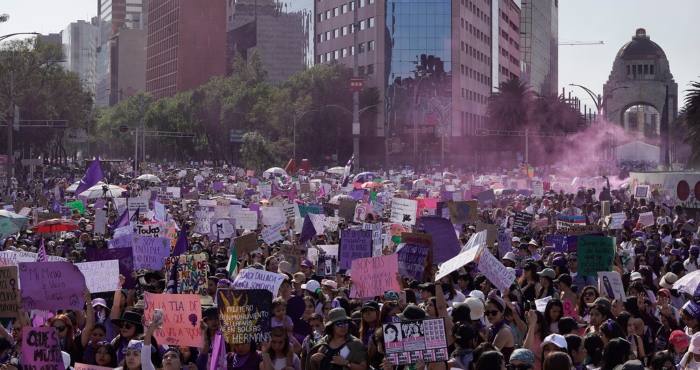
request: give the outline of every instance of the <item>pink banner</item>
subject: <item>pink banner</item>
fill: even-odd
[[[391,290],[398,292],[400,290],[396,276],[398,273],[398,254],[392,254],[390,255],[356,259],[352,261],[351,268],[351,276],[353,284],[351,290],[351,297],[356,298],[362,298],[378,296],[382,296],[384,291]]]
[[[144,315],[145,323],[148,324],[152,321],[155,309],[159,309],[163,310],[164,319],[162,328],[158,329],[153,333],[159,344],[182,346],[202,347],[204,343],[204,339],[199,328],[199,323],[201,319],[201,305],[199,295],[195,294],[153,294],[146,292],[144,295]]]
[[[56,328],[52,327],[23,327],[21,362],[23,368],[32,369],[64,369],[60,345],[57,334]]]

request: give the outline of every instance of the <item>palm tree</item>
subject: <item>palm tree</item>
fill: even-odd
[[[684,124],[687,130],[684,142],[691,147],[691,152],[688,161],[688,165],[692,167],[700,165],[700,82],[691,82],[691,88],[687,90],[688,94],[685,99],[685,106],[683,109],[685,113],[685,117]]]
[[[514,78],[500,84],[498,92],[491,94],[487,101],[486,113],[489,124],[489,128],[505,130],[517,130],[526,125],[529,107],[535,95],[524,82],[518,78]]]

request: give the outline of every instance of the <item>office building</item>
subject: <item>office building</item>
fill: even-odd
[[[50,33],[46,35],[38,35],[38,37],[45,41],[50,42],[62,44],[63,40],[62,39],[62,34],[60,33]]]
[[[148,23],[148,6],[149,0],[98,0],[99,36],[96,71],[97,75],[96,94],[96,104],[101,107],[114,105],[125,97],[119,92],[119,85],[117,44],[119,40],[118,34],[123,29],[146,30]],[[141,74],[137,69],[144,65],[145,54],[141,57],[123,60],[121,69],[130,73]],[[129,65],[132,60],[134,65]]]
[[[81,20],[69,24],[61,33],[65,62],[62,63],[66,69],[77,73],[83,85],[84,90],[95,94],[96,90],[97,75],[96,70],[97,49],[99,37],[99,28],[95,17],[92,23]]]
[[[312,65],[313,5],[313,0],[305,0],[291,8],[287,4],[272,0],[235,0],[228,3],[227,12],[227,74],[230,74],[234,55],[238,53],[246,59],[254,51],[260,54],[262,64],[268,72],[268,81],[275,83],[283,81],[302,69],[304,65]]]
[[[439,160],[444,148],[445,158],[468,154],[468,142],[478,128],[485,124],[486,99],[500,82],[519,74],[519,29],[520,5],[512,0],[448,0],[414,1],[388,0],[384,1],[364,0],[341,2],[324,0],[316,2],[315,63],[329,63],[335,60],[352,68],[356,51],[361,76],[365,76],[365,88],[375,87],[380,91],[381,102],[378,114],[370,132],[363,131],[361,141],[363,164],[384,164],[385,138],[392,138],[392,153],[404,153],[403,158],[428,158],[427,162]],[[354,5],[357,4],[358,22],[353,28]],[[353,32],[357,32],[357,46],[354,42]]]
[[[208,82],[212,77],[226,75],[226,0],[200,0],[196,1],[178,0],[150,0],[147,51],[146,90],[157,99],[174,96],[176,93],[194,89]]]
[[[542,95],[559,94],[558,81],[558,0],[522,0],[520,28],[521,79],[529,85],[534,92]]]

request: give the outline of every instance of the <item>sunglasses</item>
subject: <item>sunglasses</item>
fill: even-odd
[[[338,327],[348,326],[349,328],[350,322],[349,320],[345,320],[343,321],[339,321],[335,322],[335,325]]]
[[[127,329],[127,330],[132,328],[132,324],[130,323],[123,322],[117,325],[119,328],[123,328]]]
[[[584,296],[595,296],[596,294],[595,292],[591,291],[586,291],[588,292],[584,292],[583,295]]]
[[[66,330],[66,326],[58,326],[54,328],[56,328],[56,329],[59,333],[64,331]]]
[[[577,262],[577,259],[576,258],[572,258],[567,261],[571,262]]]
[[[485,310],[484,312],[486,316],[497,316],[500,312],[501,311],[495,310]]]
[[[641,262],[645,262],[648,260],[644,259],[639,259],[640,264]]]
[[[509,364],[505,366],[507,370],[527,370],[531,368],[531,366],[526,364],[515,365]]]
[[[22,328],[17,328],[13,327],[12,329],[11,327],[11,332],[21,332],[22,330]]]

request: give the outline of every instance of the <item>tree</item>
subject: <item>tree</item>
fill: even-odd
[[[501,83],[497,92],[492,94],[487,101],[486,114],[490,128],[505,130],[518,130],[526,125],[530,105],[535,96],[533,92],[529,90],[525,83],[518,78],[513,78]]]
[[[243,142],[240,151],[241,152],[243,165],[248,169],[252,169],[256,171],[256,173],[261,173],[270,167],[274,166],[279,162],[270,149],[270,142],[259,133],[256,131],[246,133],[243,137]]]
[[[700,82],[691,82],[691,88],[687,90],[688,94],[685,99],[685,105],[683,109],[685,114],[684,126],[687,130],[684,142],[690,146],[691,150],[688,161],[688,165],[692,167],[696,167],[700,165]]]

